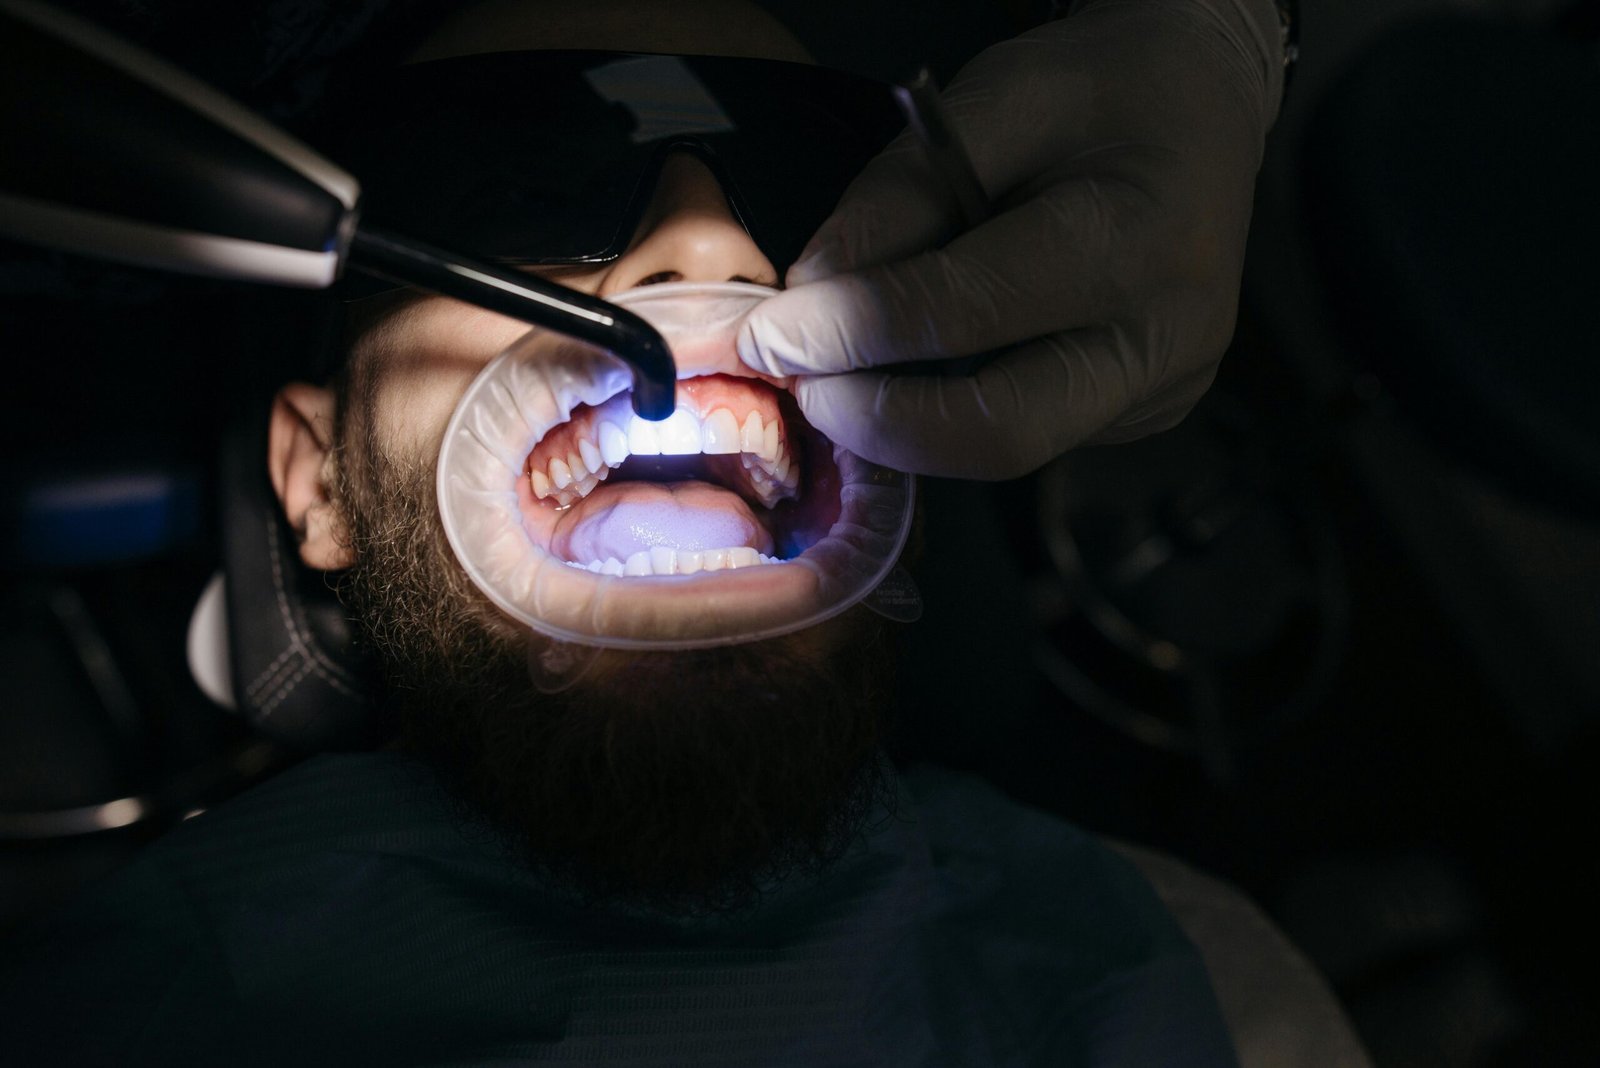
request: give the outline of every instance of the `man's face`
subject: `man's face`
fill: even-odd
[[[884,783],[876,752],[884,694],[882,646],[875,620],[859,609],[815,628],[759,643],[697,651],[602,653],[569,689],[543,694],[530,682],[529,660],[543,645],[492,605],[469,581],[445,542],[433,490],[435,462],[446,423],[469,383],[486,363],[526,330],[522,324],[439,297],[391,297],[369,317],[356,344],[327,465],[327,523],[308,525],[307,550],[331,540],[335,550],[308,560],[344,570],[341,583],[389,677],[389,704],[398,718],[401,746],[436,765],[459,794],[512,838],[530,862],[583,892],[693,910],[734,906],[780,874],[820,866],[845,846],[863,813],[882,798]],[[784,528],[757,486],[715,466],[725,458],[692,457],[635,468],[630,483],[541,495],[531,472],[564,452],[571,426],[548,433],[530,455],[525,507],[530,532],[572,560],[612,534],[593,518],[662,493],[749,548],[771,553]],[[673,156],[627,253],[604,268],[556,271],[559,281],[604,296],[664,280],[777,282],[776,272],[733,217],[710,171],[690,156]],[[720,377],[689,380],[682,389],[714,391],[729,405],[774,407],[781,395],[769,383]],[[783,404],[788,433],[804,433],[792,404]]]
[[[437,454],[444,427],[467,385],[486,363],[528,330],[527,324],[442,297],[410,293],[386,300],[384,308],[367,319],[354,349],[355,357],[377,366],[368,387],[375,423],[370,432],[387,447],[431,458]],[[734,217],[718,184],[707,167],[691,155],[678,152],[666,159],[652,198],[624,255],[608,264],[541,268],[536,272],[575,289],[608,298],[635,287],[673,281],[738,281],[778,286],[777,272]]]

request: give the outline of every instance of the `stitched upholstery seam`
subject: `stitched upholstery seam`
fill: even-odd
[[[263,715],[270,714],[305,677],[308,672],[313,672],[329,684],[333,689],[352,701],[360,701],[360,696],[347,684],[351,677],[320,653],[308,634],[299,627],[288,600],[284,580],[279,535],[275,518],[268,515],[265,522],[275,593],[281,619],[289,635],[291,644],[284,654],[298,653],[303,661],[303,666],[278,688],[261,710]],[[283,675],[281,670],[273,673],[275,678]]]

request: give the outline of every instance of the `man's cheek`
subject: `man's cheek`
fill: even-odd
[[[385,380],[377,395],[376,423],[382,444],[393,454],[432,463],[455,405],[482,364],[469,368],[454,361],[440,360],[419,362],[394,371]]]

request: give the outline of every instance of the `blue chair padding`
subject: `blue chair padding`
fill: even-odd
[[[71,568],[122,564],[172,556],[198,544],[202,530],[202,477],[193,468],[136,465],[37,473],[7,479],[0,500],[0,510],[4,515],[4,553],[8,566],[16,568]]]

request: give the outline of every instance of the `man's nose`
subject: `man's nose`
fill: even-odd
[[[777,271],[734,216],[718,181],[705,164],[688,153],[677,153],[665,160],[654,193],[627,251],[611,267],[599,288],[602,297],[644,284],[684,281],[697,282],[743,281],[777,285]]]

